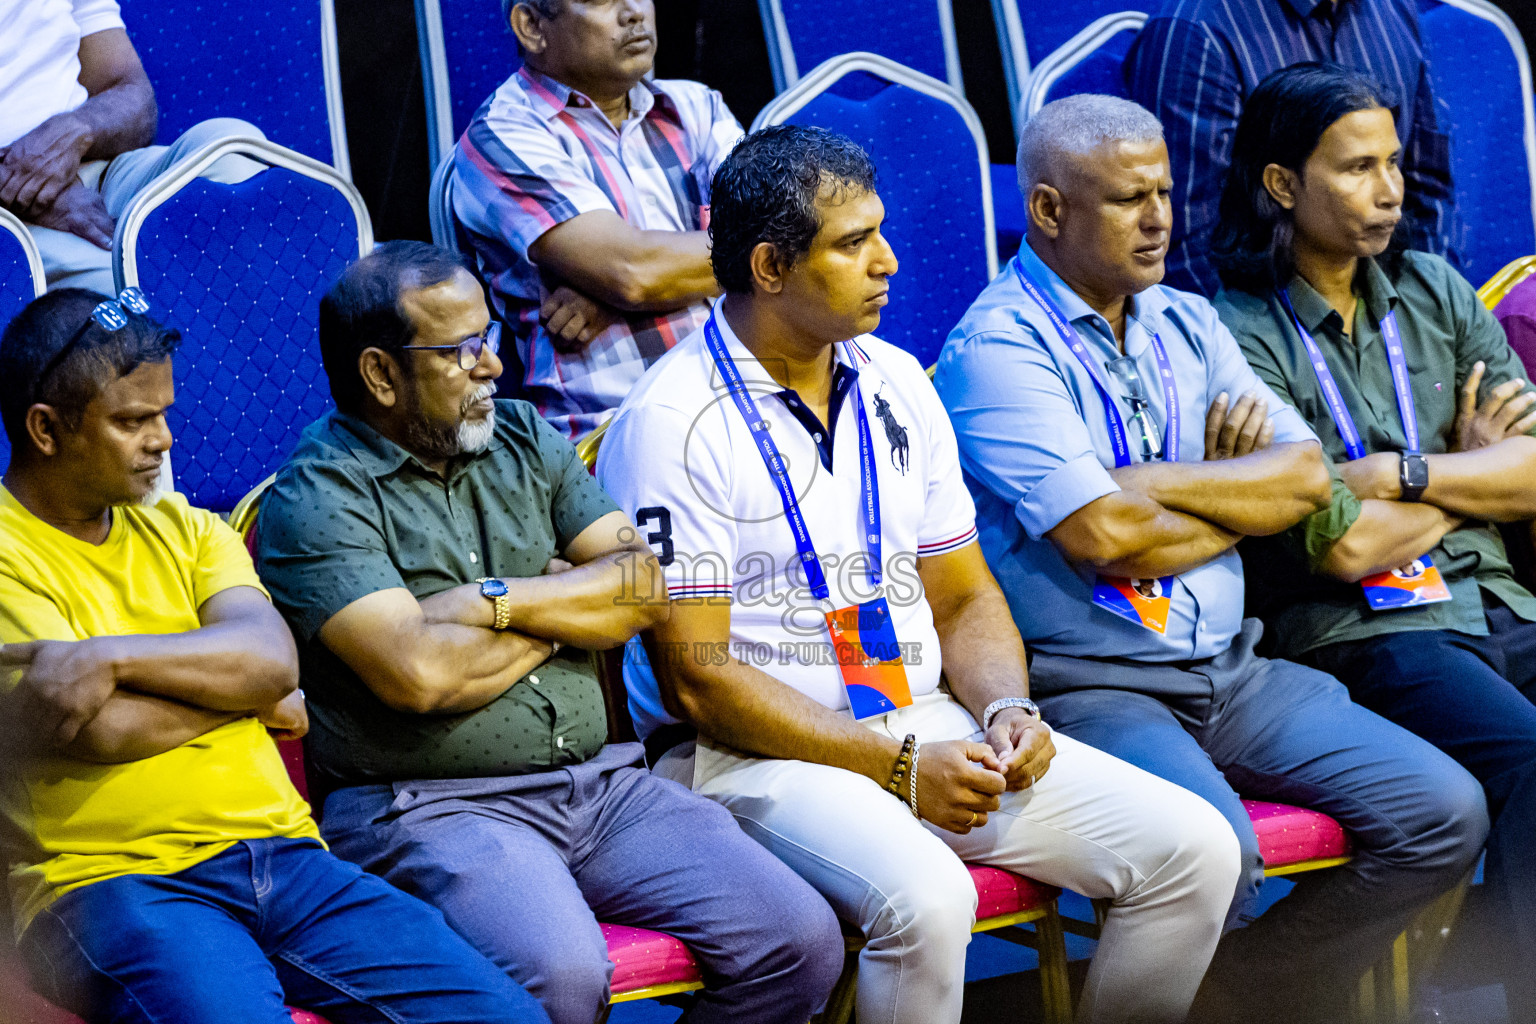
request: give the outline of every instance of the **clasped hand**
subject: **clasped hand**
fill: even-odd
[[[982,743],[961,740],[926,743],[921,746],[917,775],[918,816],[950,832],[963,835],[987,823],[989,813],[998,809],[1002,792],[1027,789],[1044,776],[1056,751],[1048,727],[1020,709],[1009,709],[998,715]]]

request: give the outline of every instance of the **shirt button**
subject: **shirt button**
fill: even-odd
[[[469,560],[472,564],[478,562],[477,556],[473,551],[469,555]]]
[[[556,744],[557,748],[563,748],[564,744],[564,740],[563,736],[556,736]]]
[[[1207,628],[1205,621],[1201,621],[1198,625],[1198,630],[1201,632],[1205,632]]]
[[[813,436],[814,441],[818,443],[822,443],[823,437],[821,433],[814,433]]]
[[[529,682],[533,685],[539,685],[540,679],[535,675],[529,675],[528,678]]]

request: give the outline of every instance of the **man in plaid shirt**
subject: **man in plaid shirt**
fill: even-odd
[[[647,367],[702,324],[717,290],[709,262],[708,207],[712,174],[744,133],[718,93],[692,81],[647,81],[657,48],[653,0],[502,0],[525,62],[482,106],[455,148],[453,210],[458,229],[488,287],[494,311],[514,340],[522,369],[520,397],[531,400],[555,427],[573,438],[601,424]]]

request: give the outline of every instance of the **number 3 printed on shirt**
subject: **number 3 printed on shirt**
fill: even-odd
[[[654,548],[659,565],[664,567],[669,566],[674,561],[674,548],[672,538],[672,518],[668,508],[661,506],[651,506],[638,509],[635,515],[635,524],[643,530],[653,521],[657,523],[657,528],[653,531],[645,534],[646,541]]]

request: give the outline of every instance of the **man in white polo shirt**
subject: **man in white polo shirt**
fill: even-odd
[[[601,450],[599,479],[649,539],[667,575],[672,617],[625,660],[632,709],[655,768],[730,808],[745,830],[808,880],[870,940],[861,956],[857,1000],[859,1024],[942,1024],[960,1019],[965,955],[977,897],[962,860],[994,865],[1112,901],[1079,1016],[1090,1022],[1183,1020],[1215,945],[1238,870],[1236,836],[1209,804],[1124,762],[1050,732],[1028,699],[1024,647],[976,543],[973,506],[961,479],[954,435],[921,366],[911,357],[872,337],[897,261],[879,231],[883,214],[868,156],[850,141],[819,129],[782,126],[752,134],[724,161],[713,182],[712,265],[726,295],[706,324],[655,365],[620,407]]]

